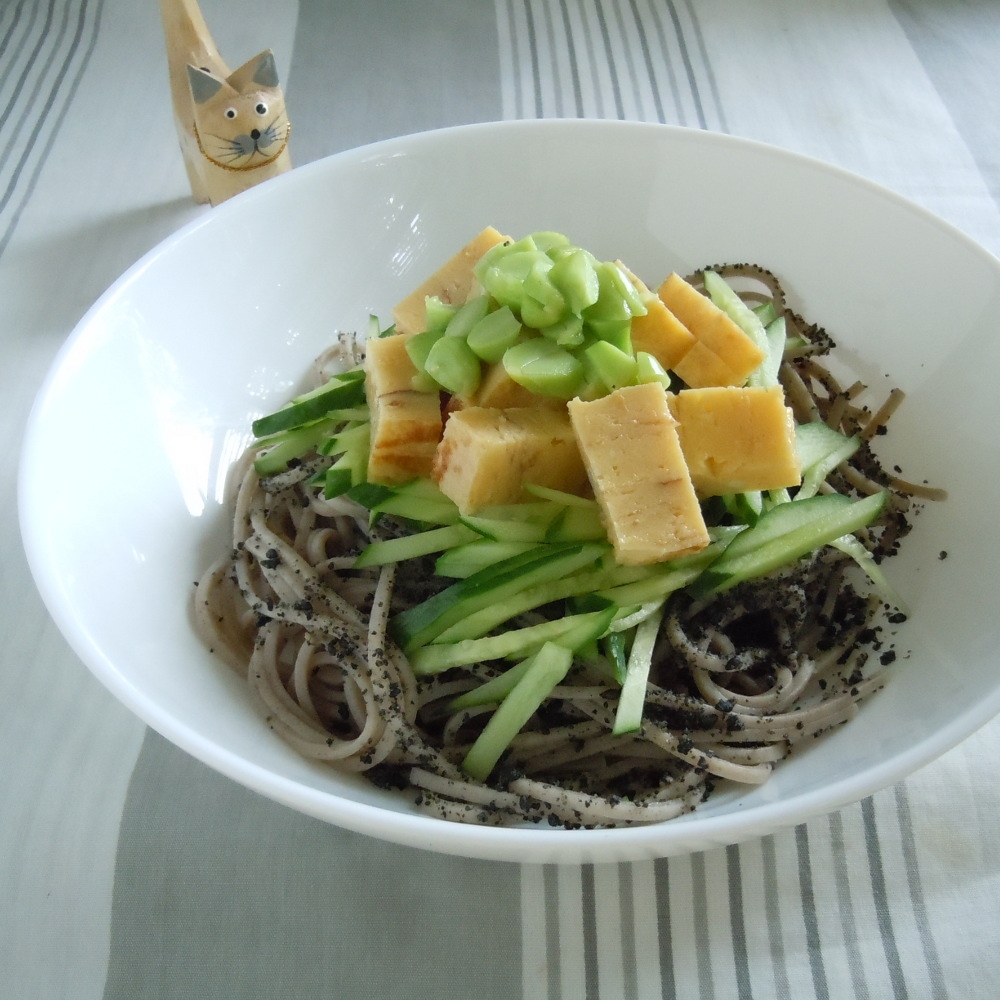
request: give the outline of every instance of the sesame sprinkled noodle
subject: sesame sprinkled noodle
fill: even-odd
[[[366,776],[431,815],[453,822],[599,827],[666,821],[694,809],[721,784],[760,786],[797,743],[849,721],[861,701],[885,685],[885,671],[894,657],[891,626],[904,618],[869,594],[868,582],[845,554],[831,546],[769,576],[696,601],[680,591],[668,598],[656,640],[640,729],[620,735],[612,732],[620,688],[610,664],[599,657],[578,661],[512,742],[485,784],[463,773],[461,762],[497,705],[450,708],[452,701],[502,673],[504,663],[477,663],[419,679],[389,633],[390,618],[441,589],[427,558],[381,567],[355,569],[355,558],[370,542],[398,535],[405,526],[389,517],[373,523],[369,511],[344,496],[328,501],[310,481],[333,461],[316,454],[278,474],[262,478],[254,471],[252,449],[237,466],[231,550],[207,569],[196,588],[195,625],[207,644],[246,678],[274,732],[304,756]],[[790,309],[776,277],[759,267],[741,265],[715,269],[739,283],[748,304],[771,302],[786,321],[790,337],[779,376],[797,421],[820,421],[861,442],[857,453],[832,472],[822,490],[858,496],[889,490],[888,514],[858,537],[877,560],[893,554],[910,528],[916,501],[942,495],[886,472],[872,448],[904,396],[895,391],[874,411],[866,408],[862,383],[842,387],[824,363],[833,341]],[[345,360],[357,364],[362,350],[352,338],[343,338],[315,367],[320,381]],[[658,603],[633,609],[622,629],[661,613]],[[545,620],[534,612],[517,621],[521,626]]]

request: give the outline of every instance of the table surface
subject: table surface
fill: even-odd
[[[60,346],[90,304],[141,254],[207,209],[191,200],[171,120],[159,13],[152,0],[0,0],[0,441],[8,458],[0,473],[8,516],[0,538],[0,739],[0,998],[481,998],[960,998],[996,996],[1000,809],[1000,722],[993,722],[932,765],[859,803],[758,842],[658,862],[556,867],[464,861],[397,847],[332,828],[268,802],[207,769],[145,727],[99,685],[61,639],[31,583],[16,524],[16,457],[34,394]],[[540,117],[620,118],[664,122],[749,137],[821,158],[885,185],[955,224],[995,254],[1000,252],[1000,4],[987,0],[551,0],[203,0],[203,11],[222,53],[233,66],[265,47],[274,49],[294,124],[292,151],[297,164],[384,137],[467,122]]]

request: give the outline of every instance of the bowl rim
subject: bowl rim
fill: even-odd
[[[894,783],[948,751],[1000,713],[1000,686],[966,707],[949,725],[935,729],[887,760],[878,761],[858,773],[785,800],[771,801],[717,815],[690,814],[664,824],[600,830],[474,826],[444,821],[431,816],[397,812],[305,785],[248,761],[163,710],[114,665],[67,604],[44,549],[43,528],[32,516],[32,495],[39,487],[40,468],[35,451],[47,400],[70,357],[92,333],[95,321],[159,260],[204,227],[217,225],[231,214],[246,212],[256,200],[273,198],[272,192],[311,183],[312,177],[384,156],[418,150],[426,143],[457,142],[483,133],[588,132],[680,137],[714,148],[743,147],[830,174],[862,187],[917,214],[987,261],[1000,278],[1000,260],[953,224],[902,195],[849,170],[801,153],[756,140],[687,127],[643,122],[581,118],[478,122],[391,137],[316,160],[242,193],[185,224],[152,247],[114,281],[84,313],[55,356],[39,388],[27,420],[18,461],[17,508],[23,546],[34,582],[53,621],[90,672],[139,719],[190,755],[247,788],[305,814],[382,840],[473,858],[517,861],[534,858],[569,863],[660,857],[745,841],[840,809]]]

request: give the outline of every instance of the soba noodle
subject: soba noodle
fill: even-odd
[[[268,725],[299,753],[407,793],[422,809],[447,820],[492,824],[539,822],[571,827],[659,822],[694,809],[721,782],[760,785],[797,743],[851,720],[861,700],[882,685],[881,674],[894,657],[889,630],[904,617],[867,592],[847,555],[829,546],[787,569],[698,603],[679,592],[669,600],[656,643],[641,729],[634,734],[612,735],[618,687],[587,663],[578,663],[513,742],[487,784],[469,779],[459,765],[495,705],[450,711],[448,702],[501,672],[501,664],[484,663],[418,679],[386,631],[390,616],[441,588],[427,559],[370,569],[352,569],[353,560],[368,542],[402,529],[388,519],[369,525],[369,511],[343,496],[329,501],[308,481],[326,460],[318,458],[263,480],[253,470],[251,451],[238,468],[232,549],[207,571],[196,589],[196,625],[207,643],[244,676],[264,707]],[[864,544],[879,560],[895,551],[910,525],[912,497],[935,498],[938,494],[887,474],[868,445],[903,397],[896,391],[873,413],[857,402],[864,386],[841,387],[822,361],[832,345],[825,333],[788,309],[774,275],[755,267],[719,268],[751,303],[769,298],[786,318],[791,338],[780,377],[797,421],[819,420],[864,442],[856,456],[833,472],[825,488],[857,496],[888,488],[891,500],[878,526],[864,532]],[[333,354],[355,351],[361,350],[345,339]]]

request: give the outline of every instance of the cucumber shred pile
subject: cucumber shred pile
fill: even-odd
[[[700,551],[646,566],[617,563],[596,499],[526,483],[527,500],[464,513],[427,478],[388,487],[366,480],[370,424],[363,365],[355,365],[254,423],[254,478],[261,518],[288,493],[287,510],[314,504],[332,540],[307,559],[286,522],[271,541],[238,537],[232,564],[206,577],[204,606],[215,612],[229,580],[274,632],[270,639],[226,638],[237,660],[272,641],[275,683],[261,694],[274,713],[293,712],[297,719],[275,727],[300,748],[347,742],[366,726],[357,716],[359,695],[309,694],[316,677],[337,675],[337,657],[373,663],[369,680],[352,680],[394,734],[367,744],[354,765],[380,783],[414,787],[421,803],[439,815],[470,822],[542,821],[583,827],[660,820],[694,807],[718,779],[761,782],[799,734],[817,732],[849,717],[858,699],[878,686],[862,668],[871,648],[887,649],[883,625],[903,621],[907,609],[879,566],[909,529],[910,487],[884,472],[870,447],[869,411],[834,391],[821,362],[832,342],[789,308],[776,278],[757,267],[719,265],[690,277],[761,349],[764,359],[748,384],[785,387],[797,418],[796,444],[803,475],[799,487],[706,498],[701,505],[711,541]],[[406,344],[425,390],[471,397],[489,365],[501,364],[518,383],[549,399],[596,398],[624,385],[653,381],[675,389],[678,383],[654,358],[631,350],[630,323],[647,310],[627,271],[552,233],[539,233],[489,250],[475,267],[476,293],[458,306],[429,298],[426,329]],[[332,576],[334,590],[379,620],[387,643],[374,649],[368,627],[344,617],[343,633],[324,623],[338,602],[315,596]],[[307,641],[330,655],[303,680],[284,645]],[[301,593],[276,573],[308,560]],[[413,680],[377,680],[381,671],[412,671]],[[808,692],[834,707],[810,715]],[[583,774],[570,767],[571,746],[580,748]],[[373,318],[368,337],[394,335]],[[800,685],[789,703],[771,692]]]

